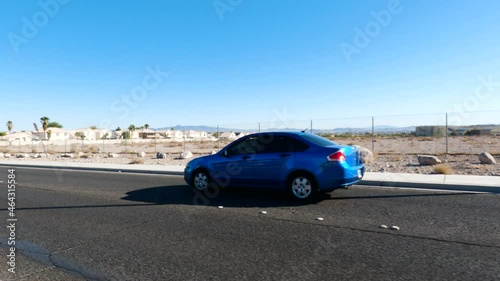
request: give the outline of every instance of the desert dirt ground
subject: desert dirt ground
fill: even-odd
[[[333,138],[337,143],[345,145],[359,145],[374,151],[374,161],[366,164],[368,172],[409,173],[429,174],[436,173],[500,176],[500,136],[482,136],[468,137],[460,136],[448,138],[448,153],[446,153],[446,138],[442,137],[387,136],[383,137],[376,137],[373,142],[371,137],[355,137]],[[95,145],[75,144],[64,146],[49,145],[44,148],[48,153],[47,157],[32,159],[35,153],[43,154],[44,149],[40,146],[22,146],[0,147],[0,152],[13,154],[9,161],[21,161],[25,160],[36,161],[64,161],[94,163],[166,165],[176,165],[183,166],[191,159],[181,159],[180,154],[185,151],[191,151],[194,157],[207,155],[222,148],[231,142],[227,141],[175,142],[166,142],[134,143],[108,144],[104,143]],[[435,155],[444,163],[438,167],[434,166],[422,166],[418,164],[417,155]],[[486,165],[480,164],[477,154],[487,151],[495,157],[498,165]],[[75,158],[64,158],[60,156],[66,151],[74,154]],[[165,159],[156,159],[156,152],[165,152]],[[16,158],[17,153],[29,154],[30,158]],[[145,152],[147,157],[137,157],[138,152]],[[108,157],[108,153],[115,153],[118,157]]]

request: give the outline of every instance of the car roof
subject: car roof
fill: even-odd
[[[263,132],[253,133],[249,135],[246,136],[255,136],[267,134],[280,135],[294,135],[298,136],[306,134],[305,132],[295,131],[265,131],[267,132]]]

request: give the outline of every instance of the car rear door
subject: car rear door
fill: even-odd
[[[289,170],[293,168],[295,160],[295,154],[293,151],[292,143],[287,135],[273,135],[269,134],[267,138],[259,139],[258,144],[264,148],[257,152],[254,161],[253,159],[255,170],[255,183],[259,186],[273,188],[282,188]]]

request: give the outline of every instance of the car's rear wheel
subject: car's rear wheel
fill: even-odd
[[[292,176],[288,183],[288,189],[291,196],[295,199],[301,201],[309,201],[315,198],[317,194],[317,188],[313,178],[309,174],[297,174]]]
[[[209,185],[210,181],[209,175],[208,175],[206,171],[202,170],[199,170],[194,173],[194,175],[192,185],[192,186],[198,190],[203,191],[207,189]]]

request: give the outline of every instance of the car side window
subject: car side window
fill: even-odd
[[[303,142],[294,138],[286,136],[267,135],[263,135],[259,137],[251,137],[236,143],[227,149],[227,155],[229,156],[249,154],[264,153],[274,153],[297,152],[304,151],[310,147]]]
[[[290,144],[288,140],[288,137],[284,136],[277,136],[275,135],[265,146],[264,153],[274,153],[289,152],[290,150]]]
[[[305,151],[308,147],[308,145],[294,138],[287,136],[278,136],[273,137],[265,146],[263,153],[277,153],[296,152]]]
[[[289,141],[292,153],[293,152],[301,152],[306,150],[310,147],[307,144],[297,139],[289,137]]]
[[[255,153],[255,150],[256,138],[251,137],[253,138],[248,138],[237,143],[236,143],[227,149],[227,152],[228,156],[238,155],[249,154]]]

